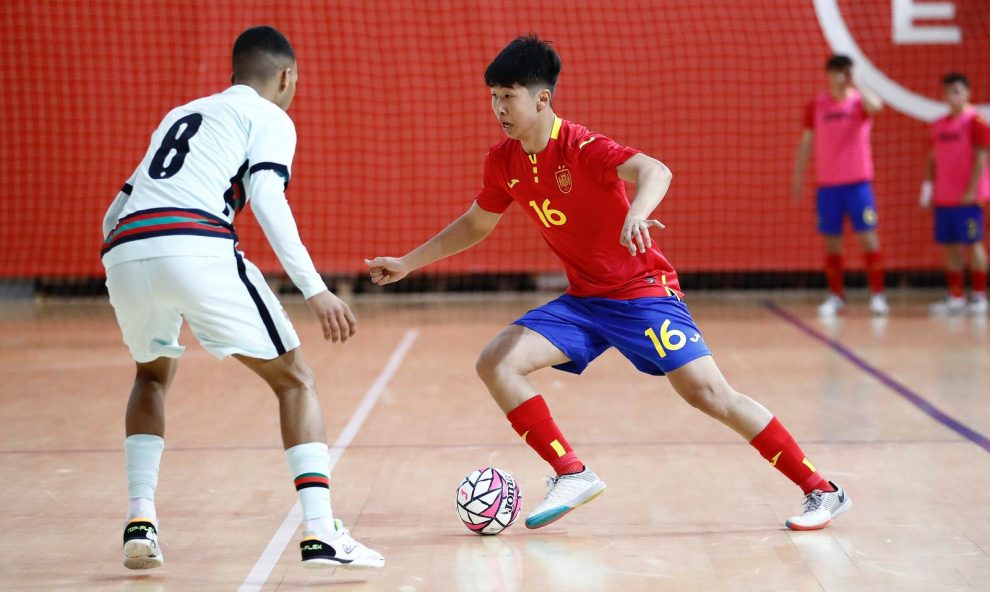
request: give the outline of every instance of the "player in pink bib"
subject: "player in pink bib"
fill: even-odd
[[[830,294],[818,311],[823,316],[833,316],[845,307],[842,247],[844,221],[848,216],[863,248],[871,295],[870,311],[878,315],[886,315],[889,309],[884,296],[884,274],[876,231],[877,211],[871,184],[874,174],[870,142],[873,117],[882,107],[882,101],[870,91],[856,86],[852,73],[852,61],[844,55],[834,55],[826,62],[830,90],[818,96],[807,106],[803,130],[796,157],[792,192],[797,199],[804,194],[804,175],[810,152],[814,148],[817,177],[817,207],[818,229],[823,235],[826,245],[825,274]]]
[[[952,73],[943,77],[944,97],[951,112],[933,123],[931,140],[932,150],[926,164],[920,198],[922,208],[934,205],[934,219],[935,241],[945,247],[946,276],[949,295],[945,300],[932,305],[931,311],[936,314],[959,314],[968,309],[973,314],[987,314],[987,255],[983,244],[984,226],[983,208],[990,199],[990,171],[987,166],[990,149],[990,127],[976,108],[970,102],[970,81],[962,74]],[[965,252],[970,252],[971,300],[967,303],[964,291]]]

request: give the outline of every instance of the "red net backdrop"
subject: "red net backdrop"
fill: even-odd
[[[682,273],[818,270],[823,246],[815,232],[811,184],[802,203],[788,195],[794,153],[805,103],[824,88],[823,62],[831,51],[818,18],[833,7],[858,47],[889,80],[916,97],[939,100],[941,74],[960,69],[972,77],[976,102],[990,101],[990,13],[985,2],[955,0],[952,18],[912,20],[912,27],[950,26],[961,34],[957,43],[894,43],[894,6],[922,4],[920,0],[788,0],[411,2],[210,1],[4,1],[0,14],[4,92],[0,94],[0,277],[100,277],[100,221],[108,203],[144,153],[150,133],[170,107],[224,89],[229,78],[229,49],[238,32],[262,22],[280,28],[296,46],[300,69],[299,94],[290,112],[298,127],[299,145],[289,197],[303,236],[321,270],[328,274],[359,273],[364,256],[402,254],[466,209],[480,186],[484,154],[501,135],[481,76],[489,60],[513,37],[533,30],[555,42],[565,63],[554,104],[558,113],[663,160],[675,172],[674,184],[658,215],[669,227],[659,236],[663,250]],[[881,236],[889,268],[907,270],[936,268],[941,254],[931,241],[930,217],[916,207],[929,124],[889,108],[878,117],[873,136]],[[540,272],[559,268],[530,223],[513,207],[493,236],[475,250],[435,266],[434,271],[451,273]],[[278,264],[254,221],[244,214],[238,221],[244,251],[264,270],[278,271]]]

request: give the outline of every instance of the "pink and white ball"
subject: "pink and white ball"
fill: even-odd
[[[468,529],[480,535],[496,535],[512,524],[519,516],[522,494],[514,479],[506,472],[497,468],[486,467],[474,471],[464,478],[457,490],[456,497],[458,515]]]

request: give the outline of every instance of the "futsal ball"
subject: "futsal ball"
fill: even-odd
[[[514,479],[506,472],[497,468],[486,467],[474,471],[465,477],[456,492],[456,503],[458,515],[468,529],[480,535],[496,535],[513,523],[519,515],[522,494]]]

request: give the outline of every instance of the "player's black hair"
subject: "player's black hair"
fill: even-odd
[[[960,83],[968,89],[970,88],[970,82],[968,78],[963,74],[959,72],[951,72],[942,77],[942,82],[943,86],[947,86],[956,83]]]
[[[248,29],[240,34],[233,45],[232,54],[232,67],[235,80],[263,79],[275,73],[287,63],[295,61],[295,53],[293,47],[284,35],[272,27],[268,26],[257,26]]]
[[[485,70],[484,79],[488,86],[512,87],[517,84],[529,87],[545,85],[553,93],[561,70],[561,60],[551,42],[541,39],[535,33],[531,33],[513,40],[495,57]]]
[[[833,54],[826,62],[825,67],[826,71],[841,71],[850,69],[853,65],[853,61],[848,56],[841,54]]]

